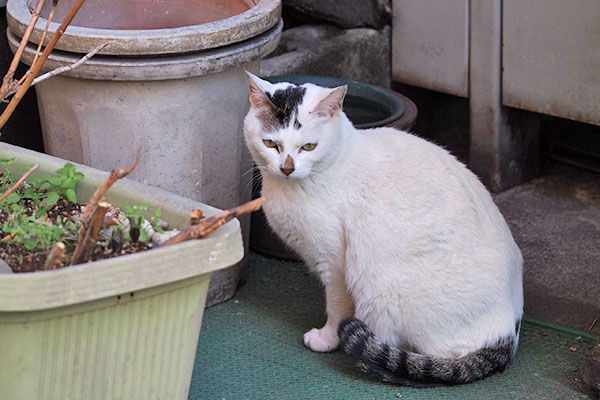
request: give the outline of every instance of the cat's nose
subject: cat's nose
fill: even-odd
[[[295,170],[295,167],[293,158],[288,154],[283,164],[280,168],[281,172],[288,176]]]

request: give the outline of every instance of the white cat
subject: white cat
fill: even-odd
[[[248,73],[251,108],[245,120],[244,131],[246,143],[262,173],[262,193],[267,199],[263,207],[269,224],[280,237],[303,258],[311,270],[318,274],[325,287],[327,322],[322,328],[309,330],[304,336],[304,344],[312,350],[322,352],[335,350],[339,345],[358,361],[361,368],[387,381],[405,384],[460,383],[475,381],[506,367],[516,351],[523,306],[522,279],[522,257],[505,221],[486,190],[473,173],[442,148],[408,133],[388,128],[356,130],[341,109],[347,86],[330,89],[308,84],[270,83]]]

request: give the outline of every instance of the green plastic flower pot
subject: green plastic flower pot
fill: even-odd
[[[51,271],[0,275],[0,383],[2,400],[67,399],[187,399],[204,307],[211,273],[234,264],[244,256],[239,222],[235,219],[207,238],[143,252]],[[209,217],[220,210],[126,179],[117,182],[106,194],[107,200],[116,205],[147,204],[150,211],[160,207],[164,217],[173,227],[182,228],[187,225],[190,211],[198,207]],[[1,143],[0,158],[16,158],[15,165],[41,164],[36,174],[54,171],[64,165],[64,160]],[[77,164],[86,179],[79,184],[78,198],[87,200],[108,173]]]

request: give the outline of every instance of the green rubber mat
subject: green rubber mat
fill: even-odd
[[[325,321],[323,292],[316,278],[308,274],[303,264],[281,261],[250,254],[248,280],[233,299],[206,310],[203,322],[189,396],[189,400],[314,399],[390,400],[399,399],[594,399],[593,395],[581,383],[579,370],[594,341],[584,334],[526,319],[522,325],[520,345],[515,359],[505,372],[472,384],[421,389],[390,385],[370,378],[357,369],[350,358],[341,352],[327,353],[314,353],[302,345],[302,334],[315,326],[320,327]]]

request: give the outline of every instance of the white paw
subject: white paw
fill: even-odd
[[[325,328],[320,329],[314,328],[304,334],[304,345],[312,350],[316,352],[329,352],[337,349],[339,344],[339,340],[336,330],[330,329],[323,327]]]

